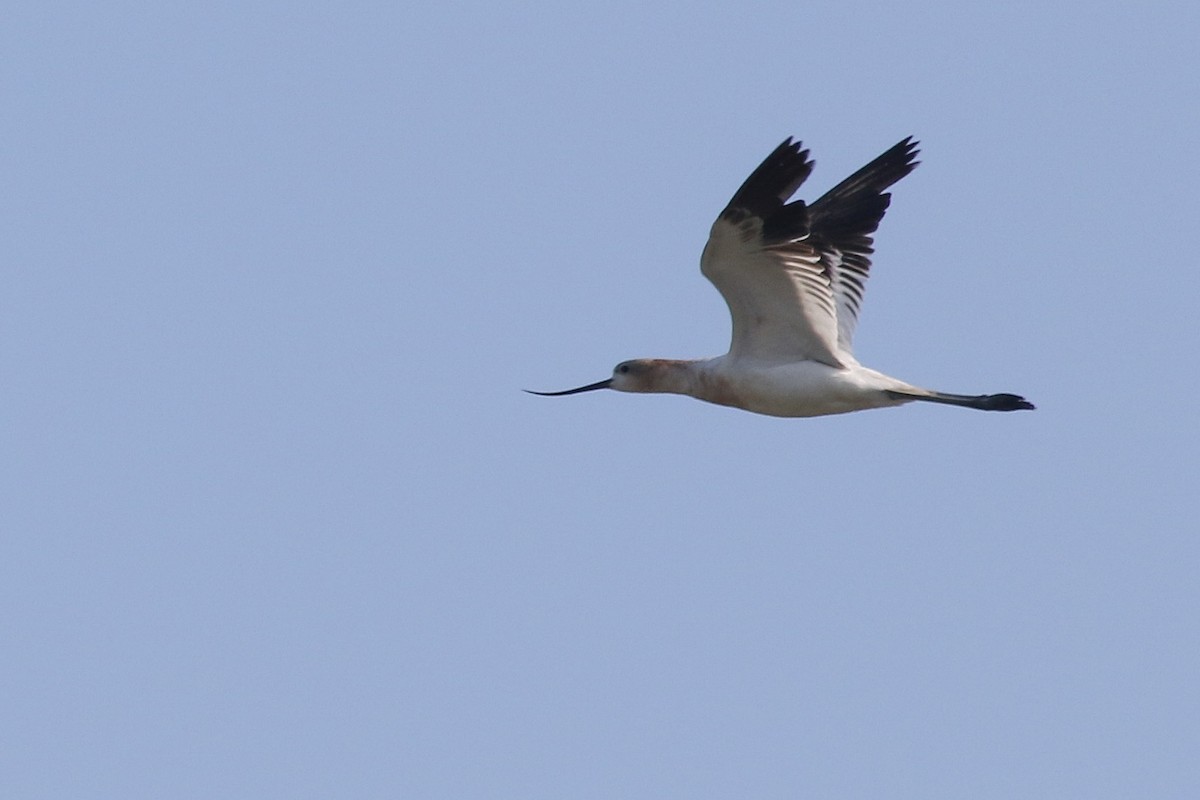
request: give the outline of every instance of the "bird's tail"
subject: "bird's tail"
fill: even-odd
[[[1018,395],[1006,393],[973,396],[952,394],[930,391],[926,393],[887,390],[886,394],[894,399],[924,401],[989,411],[1034,410],[1035,406],[1024,398]]]

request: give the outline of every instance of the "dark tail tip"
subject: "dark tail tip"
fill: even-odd
[[[983,410],[1000,411],[1035,410],[1036,406],[1019,395],[1005,393],[980,396],[980,403],[977,407]]]
[[[924,401],[990,411],[1034,410],[1035,406],[1024,398],[1018,395],[1006,393],[973,396],[969,395],[960,395],[937,392],[927,395],[896,391],[887,391],[886,394],[897,399]]]

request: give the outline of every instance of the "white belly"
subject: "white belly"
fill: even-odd
[[[804,417],[846,413],[860,410],[900,405],[908,401],[887,396],[885,390],[914,388],[898,380],[858,365],[836,368],[812,361],[773,365],[746,363],[727,364],[720,358],[707,363],[702,371],[695,396],[709,402],[732,406],[767,415],[783,417]]]

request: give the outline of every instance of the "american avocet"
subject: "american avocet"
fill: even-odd
[[[785,418],[827,415],[925,401],[992,411],[1034,409],[1032,404],[1016,394],[962,395],[944,393],[917,387],[863,366],[853,357],[851,344],[870,266],[874,234],[891,201],[886,189],[916,168],[917,143],[909,136],[812,203],[787,202],[813,170],[808,151],[789,137],[750,175],[712,226],[701,260],[701,271],[723,295],[732,315],[732,341],[727,355],[705,360],[636,359],[617,364],[611,378],[567,391],[530,393],[546,396],[560,396],[608,388],[624,392],[684,394],[709,402]]]

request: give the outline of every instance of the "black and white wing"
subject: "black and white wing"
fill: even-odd
[[[772,362],[813,360],[839,367],[853,362],[850,346],[869,266],[873,234],[891,198],[882,191],[913,169],[916,143],[907,138],[830,191],[810,207],[802,201],[787,202],[812,171],[813,163],[800,143],[787,138],[748,178],[713,225],[701,262],[702,273],[716,286],[730,307],[733,329],[730,357]]]
[[[891,196],[886,189],[916,168],[917,142],[908,137],[837,185],[809,207],[812,243],[819,252],[831,278],[836,307],[839,346],[844,353],[852,353],[852,341],[860,310],[873,254],[873,236],[890,203]]]

